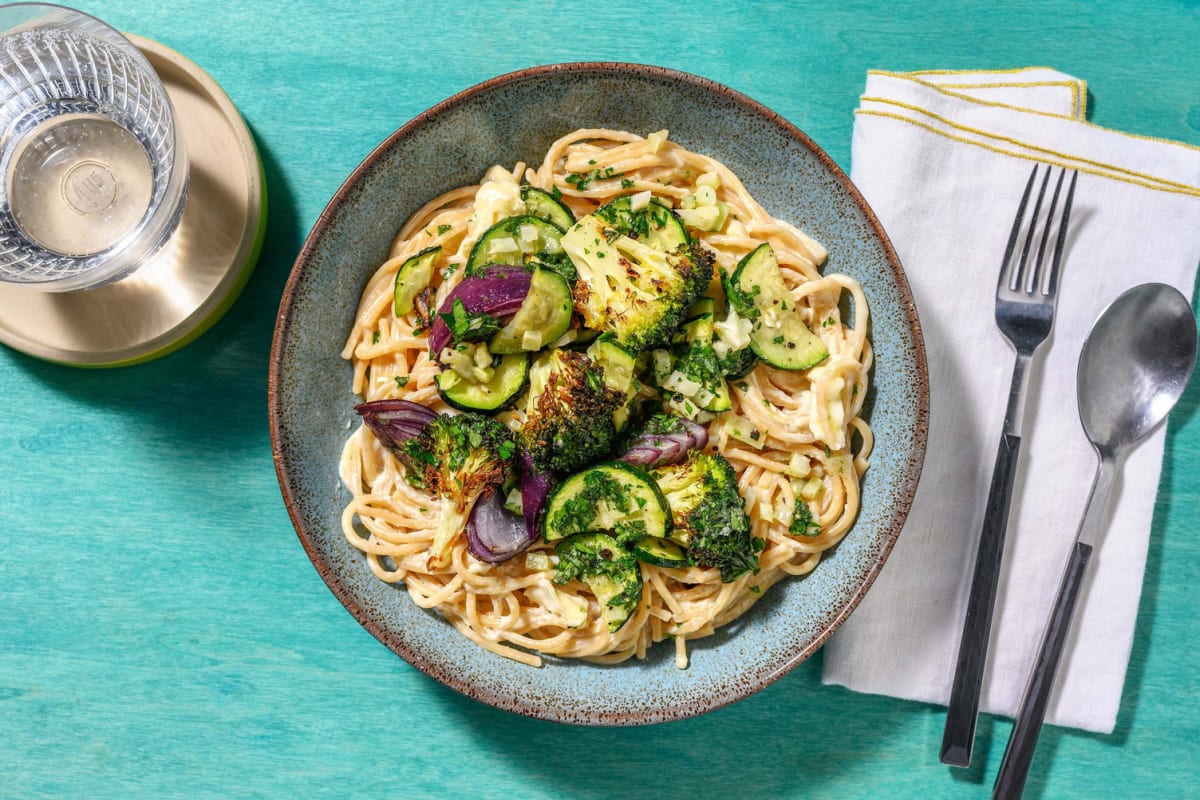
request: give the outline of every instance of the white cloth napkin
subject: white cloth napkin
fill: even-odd
[[[1078,420],[1074,380],[1082,342],[1101,310],[1127,288],[1150,280],[1174,285],[1190,298],[1200,260],[1200,148],[1110,131],[1083,121],[1087,91],[1082,81],[1047,68],[998,72],[870,73],[854,122],[851,175],[887,230],[911,283],[925,338],[930,371],[931,419],[925,467],[911,513],[890,559],[864,601],[824,649],[824,680],[860,691],[944,704],[949,695],[983,513],[1007,398],[1014,353],[994,324],[994,296],[998,270],[1021,193],[1035,162],[1063,165],[1079,171],[1054,331],[1035,359],[981,705],[983,712],[1014,715],[1088,495],[1097,461]],[[1046,719],[1052,724],[1110,733],[1115,724],[1133,637],[1165,440],[1162,427],[1127,458],[1113,497],[1111,519],[1095,552]],[[878,441],[874,458],[886,458],[887,441]]]

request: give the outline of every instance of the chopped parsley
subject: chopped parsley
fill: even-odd
[[[622,177],[623,173],[616,173],[613,167],[609,166],[602,169],[596,168],[583,173],[572,173],[566,176],[565,180],[567,184],[574,186],[578,191],[585,191],[592,182]]]
[[[459,298],[454,301],[450,312],[439,312],[439,316],[443,319],[450,330],[454,343],[479,341],[489,338],[501,328],[501,324],[498,319],[486,313],[480,312],[469,312],[465,307],[462,300]]]
[[[406,387],[411,377],[407,376],[396,376],[395,381],[398,388],[402,388]]]
[[[809,537],[818,536],[821,532],[819,523],[815,520],[807,503],[802,500],[797,500],[792,520],[788,532],[791,536],[802,536]]]

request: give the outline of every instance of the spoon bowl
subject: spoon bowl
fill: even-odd
[[[1084,344],[1077,372],[1077,391],[1080,417],[1085,433],[1098,450],[1112,452],[1132,445],[1146,436],[1164,419],[1183,393],[1195,363],[1197,348],[1196,323],[1187,299],[1176,289],[1165,284],[1147,283],[1129,290],[1114,301],[1099,318]]]

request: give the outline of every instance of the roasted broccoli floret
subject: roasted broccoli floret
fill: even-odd
[[[492,418],[473,413],[451,414],[443,413],[429,423],[418,436],[401,444],[400,455],[413,482],[440,496],[441,513],[429,560],[431,567],[445,567],[450,561],[452,541],[464,530],[475,502],[501,487],[512,485],[516,479],[515,455],[518,446],[509,430]]]
[[[625,234],[613,223],[593,214],[580,219],[562,238],[561,244],[575,265],[580,279],[574,287],[575,306],[589,328],[612,333],[623,346],[638,351],[666,344],[682,321],[689,306],[708,286],[713,274],[714,261],[711,253],[695,242],[684,242],[669,252],[657,248],[647,241]]]
[[[588,354],[562,349],[546,352],[536,360],[530,370],[530,383],[525,406],[525,420],[521,429],[521,436],[538,471],[562,475],[608,455],[616,444],[617,434],[614,413],[625,404],[626,395],[607,385],[603,369]]]
[[[736,475],[728,461],[721,455],[692,451],[688,459],[681,463],[653,468],[649,471],[666,498],[671,509],[676,531],[670,537],[687,547],[691,559],[701,567],[719,569],[723,582],[728,582],[749,571],[757,571],[761,542],[751,537],[751,525],[738,490]]]

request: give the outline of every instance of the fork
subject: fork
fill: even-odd
[[[1013,346],[1016,355],[1002,435],[995,461],[955,670],[940,755],[941,762],[962,768],[969,765],[973,748],[984,667],[986,663],[993,612],[1019,452],[1029,370],[1034,354],[1050,334],[1054,319],[1060,268],[1077,176],[1074,172],[1057,220],[1057,233],[1049,265],[1044,262],[1066,172],[1060,170],[1045,217],[1039,218],[1053,169],[1045,167],[1019,257],[1014,255],[1040,165],[1035,165],[1026,184],[1006,246],[997,286],[995,312],[997,327]],[[1039,224],[1042,230],[1034,259],[1030,260]]]

